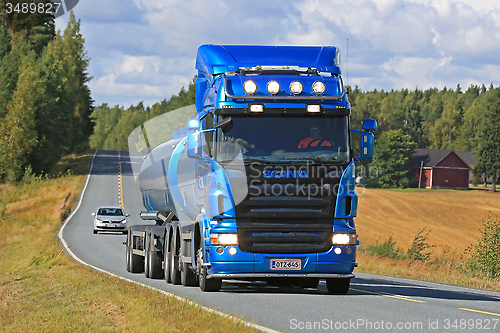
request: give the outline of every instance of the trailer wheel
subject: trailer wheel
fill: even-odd
[[[175,237],[172,237],[171,242],[171,247],[170,274],[172,284],[177,285],[181,284],[181,275],[179,269],[179,263],[178,250],[176,247]]]
[[[202,291],[207,292],[216,292],[220,291],[222,284],[222,279],[218,278],[207,279],[207,267],[203,266],[204,260],[204,246],[203,241],[204,243],[203,237],[201,237],[200,244],[197,255],[197,261],[199,276],[199,286]]]
[[[139,255],[133,254],[133,241],[132,232],[133,231],[129,230],[127,244],[128,242],[127,252],[129,263],[129,268],[130,268],[129,272],[134,273],[139,273],[143,272],[144,266],[144,259],[143,257]]]
[[[164,246],[163,256],[164,268],[164,278],[167,283],[171,283],[172,282],[171,277],[171,272],[170,268],[171,262],[171,257],[172,255],[170,251],[168,251],[168,238],[166,233],[165,237]]]
[[[150,278],[155,279],[159,279],[163,278],[164,274],[162,266],[162,263],[160,255],[158,251],[152,251],[153,247],[150,243],[148,254],[147,252],[148,258],[148,263],[149,267],[148,267]],[[150,239],[151,241],[151,236]]]
[[[348,293],[350,285],[350,278],[340,278],[342,279],[334,278],[328,278],[330,279],[326,279],[326,283],[328,291],[331,294],[339,295]]]

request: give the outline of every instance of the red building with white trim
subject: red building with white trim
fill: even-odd
[[[432,188],[469,189],[470,167],[456,152],[450,149],[415,149],[412,159],[412,164],[414,168],[417,182],[419,181],[420,171],[422,164],[422,172],[421,187]]]

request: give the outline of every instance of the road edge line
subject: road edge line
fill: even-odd
[[[275,330],[246,321],[218,310],[212,309],[183,297],[174,294],[167,291],[150,286],[112,273],[99,268],[85,262],[75,255],[62,237],[63,230],[80,207],[88,184],[93,167],[95,157],[97,153],[97,149],[93,154],[91,165],[90,165],[85,184],[81,192],[77,206],[66,219],[56,235],[65,252],[71,256],[74,260],[83,265],[92,268],[92,269],[119,279],[159,292],[166,296],[175,298],[177,300],[182,301],[208,312],[243,324],[247,326],[261,331],[267,333],[281,333]]]

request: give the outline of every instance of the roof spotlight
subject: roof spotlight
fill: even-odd
[[[323,94],[325,92],[326,88],[325,84],[321,81],[315,81],[312,86],[313,92],[319,95]]]
[[[299,81],[294,81],[292,82],[291,82],[289,87],[291,92],[295,95],[297,95],[301,93],[303,89],[303,86],[301,82]]]
[[[277,95],[280,90],[280,84],[276,81],[272,80],[268,82],[267,87],[267,91],[272,95]]]
[[[244,90],[247,94],[252,95],[256,93],[257,87],[256,83],[252,80],[248,80],[243,84],[243,88]]]

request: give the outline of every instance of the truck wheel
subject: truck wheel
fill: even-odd
[[[181,284],[184,286],[197,286],[198,284],[197,277],[195,273],[191,270],[190,265],[191,264],[186,263],[182,263],[181,278]]]
[[[168,249],[168,244],[167,246],[168,239],[166,234],[165,236],[165,244],[163,253],[164,271],[164,278],[167,283],[171,283],[171,277],[170,273],[171,273],[170,267],[171,261],[171,253]]]
[[[342,279],[334,278],[328,278],[330,279],[326,279],[326,283],[328,291],[331,294],[339,295],[348,293],[350,285],[350,278],[340,278]]]
[[[170,275],[172,284],[177,285],[181,284],[181,275],[179,269],[179,262],[178,251],[176,247],[175,237],[172,237],[171,242]]]
[[[127,248],[127,250],[129,258],[129,268],[130,268],[129,272],[134,273],[139,273],[143,272],[144,266],[144,259],[143,257],[139,255],[133,254],[133,238],[131,232],[133,231],[130,231],[128,235],[129,241],[127,242],[129,245]]]
[[[148,269],[150,277],[150,278],[155,279],[159,279],[163,278],[164,274],[162,267],[162,263],[161,258],[158,251],[152,251],[153,247],[150,243],[148,254]]]
[[[199,286],[202,291],[207,292],[216,292],[220,291],[222,284],[222,279],[218,278],[207,279],[207,267],[203,266],[204,260],[203,242],[203,238],[201,238],[201,242],[200,247],[198,251],[197,260],[199,275]]]

